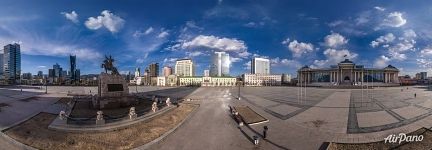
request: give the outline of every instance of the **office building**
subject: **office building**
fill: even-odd
[[[210,67],[210,76],[229,76],[230,62],[230,58],[228,53],[222,52],[215,52],[212,56],[212,63]]]
[[[9,44],[5,46],[4,45],[3,62],[3,74],[5,79],[7,83],[11,84],[15,84],[19,82],[21,73],[21,60],[20,45],[16,43],[12,44]]]
[[[427,72],[420,72],[420,79],[423,80],[427,79]]]
[[[172,68],[168,66],[164,66],[163,69],[163,75],[166,77],[172,74]]]
[[[71,55],[69,56],[70,60],[70,71],[69,69],[70,83],[73,84],[74,84],[77,78],[76,71],[77,67],[76,69],[76,56]]]
[[[4,57],[3,53],[0,53],[0,79],[3,78],[3,65],[4,67],[3,60],[3,55]]]
[[[252,74],[256,74],[269,75],[270,73],[270,61],[269,59],[261,58],[253,58],[251,62],[251,72]]]
[[[277,86],[281,85],[282,80],[282,76],[280,75],[272,75],[254,74],[243,74],[242,76],[243,84],[246,86]]]
[[[209,77],[210,75],[210,71],[208,70],[204,70],[204,75],[205,77]]]
[[[190,76],[194,76],[195,74],[195,69],[193,61],[190,59],[181,59],[176,61],[175,70],[175,74],[178,76],[186,76],[184,77]]]
[[[149,76],[151,77],[155,77],[159,76],[159,64],[157,63],[153,63],[149,65]]]

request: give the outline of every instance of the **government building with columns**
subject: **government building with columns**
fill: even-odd
[[[336,65],[329,66],[331,68],[323,68],[313,69],[307,66],[302,67],[298,71],[298,81],[299,86],[337,86],[341,85],[360,86],[399,86],[399,81],[398,76],[399,70],[395,67],[391,65],[381,69],[379,68],[366,68],[362,65],[357,65],[348,59],[346,59]]]

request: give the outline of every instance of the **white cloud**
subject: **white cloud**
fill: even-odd
[[[46,68],[46,66],[40,65],[42,66],[37,66],[37,68]]]
[[[378,37],[376,40],[372,41],[370,45],[375,48],[376,47],[380,45],[381,44],[389,43],[393,42],[396,38],[392,33],[389,33],[383,36]]]
[[[394,27],[400,27],[406,24],[407,22],[407,21],[404,17],[403,19],[402,13],[398,12],[393,12],[389,14],[383,21],[381,25],[385,26]]]
[[[161,31],[163,32],[159,33],[157,37],[160,38],[164,38],[168,36],[170,34],[166,31]]]
[[[250,70],[251,68],[251,62],[249,59],[249,61],[243,64],[243,69],[246,70]]]
[[[133,37],[138,38],[143,37],[141,36],[147,35],[153,32],[154,31],[153,27],[150,27],[144,31],[140,30],[136,30],[133,34]]]
[[[387,66],[389,61],[390,61],[390,58],[387,57],[383,55],[380,56],[380,57],[375,60],[374,65],[374,66],[379,68],[383,68]]]
[[[190,57],[194,57],[199,56],[205,54],[203,52],[199,51],[196,51],[192,52],[186,52],[186,56],[187,55]]]
[[[124,25],[125,21],[120,17],[112,13],[108,10],[105,10],[101,12],[101,16],[93,17],[89,17],[85,24],[86,27],[92,30],[96,30],[101,28],[104,27],[110,31],[110,32],[115,33],[119,31]]]
[[[350,50],[344,49],[340,50],[332,49],[327,49],[322,53],[325,55],[326,59],[324,60],[315,60],[313,64],[319,67],[323,67],[337,64],[345,59],[355,60],[357,58],[358,54],[348,51]]]
[[[230,61],[234,63],[235,62],[239,62],[243,60],[240,58],[234,57],[230,57]]]
[[[341,46],[347,43],[348,41],[348,39],[347,39],[343,36],[338,33],[333,33],[331,34],[326,36],[324,40],[326,46],[330,47],[335,48],[339,46]]]
[[[238,40],[236,39],[226,38],[225,37],[221,38],[216,36],[210,35],[212,36],[199,35],[192,40],[184,43],[180,46],[184,49],[196,48],[201,47],[205,47],[222,51],[243,51],[247,49],[246,45],[245,45],[244,41]]]
[[[301,67],[301,65],[298,61],[294,60],[286,59],[282,59],[278,57],[274,58],[271,58],[270,60],[271,66],[285,66],[293,68],[297,68],[296,69]]]
[[[314,50],[314,48],[312,44],[311,43],[307,43],[299,42],[296,40],[291,41],[291,43],[289,39],[285,39],[287,40],[282,41],[282,45],[283,44],[292,52],[293,56],[294,57],[298,57],[302,56],[302,55],[307,53],[315,51]]]
[[[418,65],[423,68],[431,68],[432,66],[432,60],[431,59],[427,59],[421,58],[420,59],[416,59]]]
[[[153,27],[149,27],[144,33],[146,35],[147,35],[153,32],[154,31]]]
[[[66,19],[67,19],[73,22],[73,23],[77,23],[75,24],[79,23],[78,16],[78,14],[74,11],[70,12],[72,13],[62,12],[60,13],[66,17]]]
[[[432,47],[430,46],[429,46],[425,48],[420,51],[422,57],[425,56],[432,56]]]
[[[385,11],[385,8],[384,7],[376,6],[373,8],[380,11]]]

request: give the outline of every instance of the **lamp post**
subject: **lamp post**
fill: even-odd
[[[240,90],[241,84],[243,82],[239,81],[238,84],[238,100],[241,100],[240,94]]]

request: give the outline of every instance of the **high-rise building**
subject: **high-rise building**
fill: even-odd
[[[75,74],[76,75],[75,82],[80,83],[80,78],[81,80],[80,73],[80,69],[76,69]]]
[[[427,72],[420,72],[420,79],[424,80],[427,79]]]
[[[168,66],[164,66],[163,69],[163,75],[166,77],[172,74],[172,68]]]
[[[175,70],[175,74],[179,76],[194,76],[195,74],[195,68],[192,60],[190,59],[181,59],[176,61]]]
[[[153,63],[149,65],[149,76],[152,77],[157,77],[159,74],[159,64],[157,63]]]
[[[210,75],[213,76],[229,76],[230,63],[230,59],[229,54],[228,54],[224,52],[215,52],[212,56],[212,63],[210,67]]]
[[[140,72],[140,68],[138,66],[135,71],[135,75],[134,73],[135,77],[136,78],[141,76]]]
[[[3,56],[4,56],[2,52],[0,55],[0,78],[4,77],[3,76],[3,65],[4,67],[3,60]]]
[[[39,77],[43,77],[43,72],[42,71],[38,71],[37,76]]]
[[[208,70],[204,70],[204,75],[205,77],[209,77],[210,75],[210,71]]]
[[[32,78],[32,74],[30,73],[23,73],[22,75],[22,79],[31,80]]]
[[[20,45],[16,43],[12,44],[9,44],[5,46],[4,45],[3,62],[3,72],[5,80],[10,84],[15,84],[20,80],[21,70],[21,62]]]
[[[70,75],[70,78],[71,84],[74,84],[76,80],[77,76],[76,75],[76,56],[70,55],[70,73],[69,71]]]
[[[269,75],[270,73],[270,63],[269,59],[261,58],[253,58],[251,62],[251,72],[252,74],[256,74]]]

